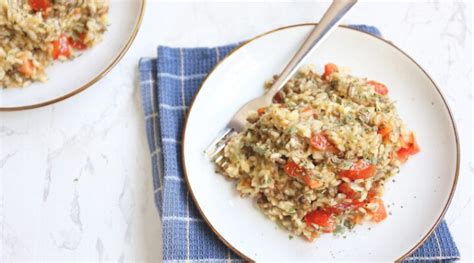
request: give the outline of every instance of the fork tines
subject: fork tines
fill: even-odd
[[[208,157],[213,160],[218,164],[220,165],[220,161],[221,163],[223,159],[223,156],[218,153],[221,153],[228,141],[238,133],[232,129],[226,128],[222,133],[222,135],[218,136],[210,145],[205,152]]]

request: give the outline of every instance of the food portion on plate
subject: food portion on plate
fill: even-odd
[[[46,81],[45,68],[56,60],[63,61],[73,59],[79,52],[90,48],[101,41],[108,24],[108,17],[109,1],[101,0],[83,0],[79,1],[61,0],[29,0],[22,8],[10,6],[7,0],[0,0],[0,86],[5,88],[26,86],[35,81]]]
[[[214,160],[218,171],[230,179],[237,181],[236,188],[242,197],[253,197],[258,207],[267,217],[292,233],[312,240],[324,233],[339,233],[367,221],[378,223],[387,218],[387,211],[382,198],[385,181],[399,172],[400,166],[412,155],[420,152],[414,134],[407,129],[397,113],[394,103],[388,96],[389,90],[384,84],[371,80],[351,76],[348,71],[340,68],[333,64],[326,64],[324,73],[320,76],[311,65],[304,68],[286,84],[284,88],[275,96],[272,104],[259,110],[248,117],[249,124],[245,130],[231,139],[220,154]],[[273,81],[268,81],[266,88],[270,87]]]

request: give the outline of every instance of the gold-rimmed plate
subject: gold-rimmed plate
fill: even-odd
[[[37,82],[23,88],[18,88],[0,89],[0,111],[13,111],[30,109],[45,106],[68,98],[77,94],[91,86],[104,76],[115,66],[128,50],[134,39],[139,29],[144,14],[145,0],[110,0],[109,21],[110,25],[104,35],[103,41],[89,50],[87,50],[78,57],[73,60],[64,62],[57,62],[45,69],[49,78],[45,83]]]
[[[354,75],[378,80],[386,84],[402,118],[410,129],[415,131],[422,151],[404,165],[394,181],[387,184],[384,199],[389,206],[390,216],[378,225],[368,224],[356,227],[354,232],[345,233],[346,238],[324,235],[311,243],[299,238],[289,239],[289,233],[279,228],[259,212],[250,199],[241,199],[235,188],[234,183],[215,173],[213,165],[203,152],[227,123],[235,111],[248,100],[262,94],[264,81],[280,71],[310,31],[314,24],[303,24],[278,29],[257,37],[235,50],[215,68],[203,83],[191,106],[184,131],[182,150],[183,166],[191,195],[204,219],[219,238],[239,255],[248,260],[265,261],[276,260],[280,261],[299,260],[305,261],[326,260],[374,260],[393,261],[403,259],[421,245],[440,222],[454,193],[459,171],[459,142],[453,118],[444,98],[435,83],[419,65],[405,53],[392,44],[382,39],[350,28],[340,27],[328,38],[308,60],[321,71],[325,63],[331,62],[350,68]]]

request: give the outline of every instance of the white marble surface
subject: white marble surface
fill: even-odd
[[[142,28],[130,51],[112,72],[93,87],[77,96],[55,105],[25,112],[0,113],[0,261],[35,260],[65,260],[160,261],[162,252],[160,221],[154,205],[150,164],[137,84],[137,62],[140,57],[154,55],[157,44],[192,47],[224,44],[239,41],[280,26],[318,20],[327,3],[160,3],[149,1]],[[455,115],[462,146],[461,174],[456,193],[446,218],[464,260],[472,260],[472,177],[474,169],[472,157],[472,27],[471,4],[462,2],[404,2],[395,3],[362,2],[345,22],[377,25],[385,36],[407,52],[427,70],[445,93]]]

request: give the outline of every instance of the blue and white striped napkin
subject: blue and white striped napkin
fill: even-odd
[[[163,238],[163,258],[165,262],[185,261],[198,262],[239,262],[244,261],[225,246],[209,228],[196,209],[185,184],[180,156],[181,137],[186,113],[194,95],[203,80],[214,66],[232,50],[237,45],[229,45],[212,48],[183,48],[159,47],[157,58],[142,58],[139,65],[141,93],[148,141],[151,155],[155,199],[156,205],[162,220]],[[408,257],[405,261],[451,261],[459,259],[459,253],[444,220],[421,247]],[[377,28],[363,25],[355,25],[351,27],[377,35],[381,35]]]

